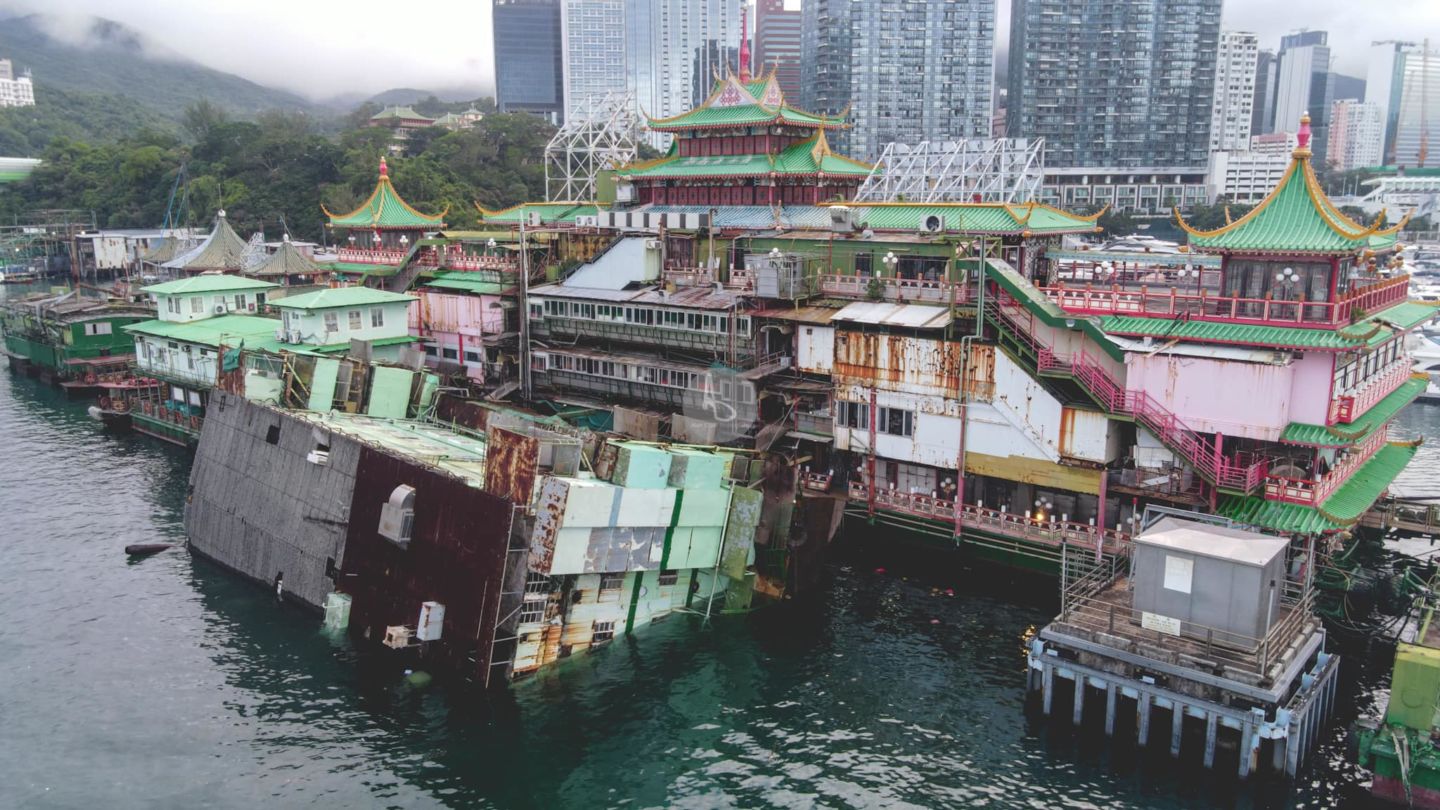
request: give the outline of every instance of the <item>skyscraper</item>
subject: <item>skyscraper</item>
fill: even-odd
[[[1303,31],[1283,36],[1279,53],[1274,114],[1269,126],[1272,132],[1295,132],[1302,115],[1310,112],[1313,135],[1311,148],[1316,164],[1323,164],[1327,153],[1329,122],[1331,59],[1327,31]]]
[[[1012,136],[1046,139],[1046,167],[1204,167],[1207,162],[1222,0],[1127,0],[1104,3],[1076,3],[1071,0],[1012,0],[1007,127]]]
[[[1371,48],[1367,76],[1366,100],[1376,103],[1380,109],[1384,125],[1382,161],[1387,164],[1414,167],[1440,165],[1438,152],[1440,133],[1440,53],[1433,51],[1427,57],[1422,46],[1414,43],[1386,41],[1374,43]],[[1421,153],[1422,139],[1426,148],[1423,162]]]
[[[717,76],[736,69],[742,7],[740,0],[564,0],[563,73],[569,109],[576,109],[588,97],[612,91],[633,92],[640,111],[654,118],[670,117],[696,106],[710,94]]]
[[[625,14],[626,0],[563,0],[562,9],[564,95],[567,115],[571,115],[593,96],[602,96],[609,92],[624,92],[627,86],[625,51]]]
[[[1384,117],[1379,104],[1351,99],[1340,99],[1332,104],[1330,115],[1331,124],[1328,163],[1331,168],[1342,171],[1379,166],[1382,162],[1382,148],[1384,129]]]
[[[813,78],[802,88],[802,105],[815,112],[835,114],[848,108],[852,129],[836,143],[857,158],[876,158],[887,143],[989,137],[993,92],[994,0],[881,0],[859,3],[848,0],[807,0],[802,36],[802,60]]]
[[[1249,32],[1226,31],[1220,35],[1214,89],[1214,104],[1210,127],[1210,151],[1243,150],[1248,146],[1256,93],[1256,76],[1259,53],[1257,35]]]
[[[564,112],[562,37],[559,0],[493,0],[493,27],[497,106],[500,112],[526,111],[542,115],[558,123]]]
[[[1270,50],[1260,50],[1257,57],[1255,87],[1255,96],[1250,134],[1255,135],[1269,133],[1273,123],[1275,91],[1278,70],[1278,62],[1275,52]]]
[[[801,34],[802,20],[801,3],[797,0],[792,0],[793,9],[786,9],[786,0],[757,0],[755,32],[755,72],[762,75],[774,66],[782,92],[789,98],[799,101],[801,94]]]

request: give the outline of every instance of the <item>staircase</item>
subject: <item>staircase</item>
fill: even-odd
[[[412,247],[403,260],[399,271],[393,276],[383,280],[382,285],[383,289],[390,292],[403,293],[408,291],[421,272],[435,268],[428,265],[423,265],[416,261],[417,256],[420,246],[417,239],[417,244]]]
[[[1042,375],[1065,376],[1075,380],[1097,404],[1112,415],[1128,418],[1149,430],[1167,447],[1189,463],[1201,477],[1218,489],[1247,494],[1265,484],[1266,464],[1263,460],[1248,463],[1236,458],[1223,456],[1217,443],[1190,428],[1159,402],[1143,391],[1125,389],[1097,362],[1082,351],[1068,357],[1056,354],[1052,348],[1041,343],[1023,321],[1026,314],[1019,302],[1001,302],[992,300],[986,304],[985,316],[1000,330],[1002,340],[1008,341],[1023,355],[1034,359],[1037,372]]]

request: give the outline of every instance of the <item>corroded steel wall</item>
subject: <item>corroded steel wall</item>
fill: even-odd
[[[416,625],[422,601],[434,600],[446,605],[442,640],[431,645],[426,654],[477,679],[484,679],[490,665],[491,643],[495,635],[507,545],[511,533],[512,509],[509,502],[467,484],[463,480],[368,447],[361,448],[340,583],[352,597],[351,627],[374,640],[382,639],[387,625]],[[402,549],[377,533],[381,508],[396,487],[404,484],[415,488],[415,513],[410,546]]]
[[[534,490],[539,462],[540,443],[538,439],[496,427],[490,427],[487,432],[487,440],[485,460],[485,490],[489,493],[517,504],[529,504]]]
[[[962,353],[959,341],[947,341],[900,334],[842,330],[837,333],[834,350],[834,378],[837,384],[872,386],[881,390],[959,398],[962,373]],[[994,347],[989,345],[973,345],[969,357],[969,369],[964,371],[971,397],[987,400],[994,389]]]

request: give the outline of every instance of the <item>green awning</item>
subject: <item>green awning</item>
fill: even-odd
[[[1371,315],[1367,320],[1375,320],[1380,321],[1400,330],[1407,330],[1418,326],[1435,317],[1437,313],[1437,305],[1428,302],[1414,301],[1406,301]]]
[[[1110,315],[1100,319],[1101,329],[1108,333],[1130,336],[1147,336],[1228,344],[1339,351],[1370,345],[1379,337],[1386,339],[1392,334],[1383,326],[1362,322],[1352,327],[1349,334],[1327,328],[1302,328],[1201,321],[1180,321],[1162,318]]]
[[[1321,505],[1320,510],[1328,518],[1350,525],[1369,509],[1409,462],[1418,450],[1418,443],[1386,444]]]
[[[461,291],[479,294],[488,294],[497,295],[513,288],[513,285],[503,285],[495,282],[450,278],[440,278],[425,283],[423,287]]]
[[[399,265],[390,265],[342,262],[336,261],[321,266],[333,272],[345,273],[381,277],[395,276],[399,271]]]
[[[1320,447],[1347,447],[1363,440],[1382,427],[1402,409],[1417,398],[1427,387],[1428,377],[1416,377],[1407,381],[1393,392],[1380,400],[1352,423],[1329,426],[1294,422],[1287,426],[1280,439],[1284,443]]]
[[[1403,469],[1418,449],[1418,444],[1401,443],[1384,446],[1318,507],[1272,501],[1253,496],[1225,496],[1220,499],[1217,510],[1219,514],[1241,523],[1280,532],[1308,534],[1352,526],[1368,510]]]

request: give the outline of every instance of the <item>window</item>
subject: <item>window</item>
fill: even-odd
[[[261,292],[262,293],[256,293],[255,298],[257,307],[263,307],[266,301],[265,293]],[[306,277],[302,277],[302,281],[303,279]]]
[[[280,435],[280,424],[274,424],[267,427],[266,442],[277,446]]]
[[[550,589],[550,577],[544,574],[533,572],[527,572],[526,580],[523,592],[527,595],[547,595]]]
[[[913,412],[906,410],[891,408],[881,407],[878,412],[877,430],[886,434],[909,437],[913,435]]]
[[[284,330],[288,330],[291,328],[292,324],[291,320],[292,314],[289,310],[284,310],[282,313],[282,322]]]
[[[671,569],[661,570],[659,574],[658,581],[658,586],[672,586],[678,583],[678,571]]]
[[[180,314],[181,310],[179,299],[172,296],[166,296],[166,307],[168,312],[174,314]]]
[[[837,426],[854,429],[869,430],[869,406],[866,404],[841,401],[837,405]]]
[[[338,332],[338,313],[330,312],[324,314],[324,319],[325,331],[328,333],[333,333]]]
[[[384,327],[384,311],[382,307],[373,307],[371,310],[371,326],[375,328]]]
[[[441,348],[441,355],[443,359],[450,360],[458,360],[458,349],[446,347]]]
[[[536,623],[544,621],[546,601],[542,599],[540,600],[529,600],[522,602],[518,615],[518,622],[521,624]]]
[[[84,334],[92,336],[99,335],[105,335],[112,334],[112,325],[108,322],[101,322],[97,323],[89,323],[84,325]]]
[[[601,575],[600,584],[600,590],[619,590],[623,585],[625,573],[608,573]]]
[[[244,294],[236,294],[233,298],[234,308],[239,311],[245,311],[245,298]]]
[[[198,296],[189,298],[190,304],[190,310],[192,314],[197,314],[202,313],[204,308],[203,297]]]
[[[614,621],[594,621],[592,628],[592,643],[598,644],[612,640],[614,636]]]
[[[478,352],[467,350],[464,354],[465,361],[468,363],[479,363],[483,362],[481,357]]]
[[[855,275],[863,278],[871,276],[872,272],[872,260],[873,254],[869,252],[860,252],[855,255]]]
[[[348,312],[348,328],[352,331],[359,331],[362,327],[361,311],[357,310],[352,310]]]
[[[437,357],[437,350],[435,346],[431,345],[425,345],[424,348],[424,353],[429,357]]]

